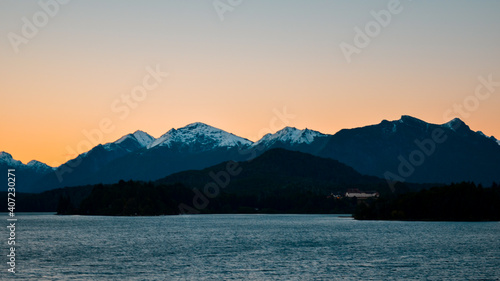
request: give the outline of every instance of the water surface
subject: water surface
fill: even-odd
[[[500,222],[420,222],[360,221],[333,215],[209,215],[142,217],[59,216],[44,214],[18,214],[17,231],[17,268],[16,279],[23,280],[423,280],[500,280]],[[1,274],[2,280],[9,280],[6,263]],[[6,245],[2,250],[2,257],[8,253]]]

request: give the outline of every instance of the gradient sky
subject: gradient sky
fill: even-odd
[[[42,9],[37,1],[1,0],[0,5],[0,60],[1,126],[0,151],[6,151],[25,163],[34,159],[56,166],[75,156],[68,152],[68,147],[75,149],[86,138],[81,131],[98,129],[102,119],[111,120],[115,130],[103,134],[102,143],[114,141],[121,136],[139,129],[158,137],[170,129],[181,127],[193,122],[203,122],[255,141],[267,130],[277,131],[270,123],[283,108],[295,116],[288,124],[276,122],[281,128],[286,125],[312,129],[332,134],[343,128],[350,128],[379,123],[382,119],[397,120],[402,115],[411,115],[428,122],[440,124],[448,121],[443,115],[456,104],[471,103],[480,75],[500,82],[500,1],[400,1],[400,13],[392,14],[391,21],[348,63],[339,45],[343,42],[354,45],[355,27],[364,28],[375,19],[370,12],[385,9],[391,1],[277,1],[247,0],[223,14],[224,20],[220,19],[212,1],[129,1],[73,0],[59,8],[27,43],[20,44],[18,54],[14,51],[9,34],[22,35],[23,17],[32,22],[35,14],[43,21]],[[449,115],[463,119],[471,128],[500,138],[500,86],[479,104],[476,109]],[[133,88],[141,85],[148,66],[156,67],[170,74],[125,118],[110,107],[122,95],[129,95]]]

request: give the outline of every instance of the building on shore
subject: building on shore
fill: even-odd
[[[356,198],[359,200],[365,200],[371,198],[377,198],[379,197],[379,193],[375,191],[362,191],[358,189],[348,189],[346,193],[345,192],[345,197],[350,198]]]

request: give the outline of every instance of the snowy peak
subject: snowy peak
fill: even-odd
[[[116,144],[120,144],[126,141],[127,140],[132,140],[136,142],[142,147],[146,147],[152,143],[155,139],[155,138],[145,132],[139,130],[131,134],[126,135],[114,142]]]
[[[2,151],[1,153],[0,151],[0,164],[3,164],[14,167],[20,167],[24,165],[22,162],[14,159],[11,154]]]
[[[6,152],[2,152],[4,151],[0,152],[0,164],[4,164],[15,167],[23,165],[24,164],[20,161],[13,159],[12,155]]]
[[[189,146],[200,145],[207,149],[212,149],[218,147],[233,147],[248,146],[252,144],[252,142],[246,139],[237,136],[217,128],[198,122],[197,122],[178,129],[172,129],[153,142],[148,147],[148,149],[159,146],[164,146],[171,147],[175,144],[183,146]]]
[[[271,145],[279,141],[280,142],[291,144],[304,144],[302,143],[308,144],[312,143],[317,137],[323,137],[328,136],[319,132],[307,129],[302,130],[292,127],[286,127],[281,130],[273,134],[269,134],[265,135],[262,139],[255,143],[255,145],[265,144],[267,145]]]
[[[36,160],[32,160],[26,164],[27,166],[34,167],[46,167],[50,168],[50,166],[49,166],[44,163],[40,162]]]
[[[6,152],[2,151],[0,153],[0,161],[6,161],[11,160],[13,159],[12,155]]]
[[[179,129],[196,130],[221,130],[216,128],[201,122],[195,122],[190,124],[189,124],[182,128]]]
[[[463,126],[461,125],[466,125],[462,120],[458,118],[454,118],[454,119],[448,122],[441,125],[443,127],[451,129],[453,131],[455,131],[459,128]]]
[[[10,154],[6,152],[0,152],[0,164],[2,164],[17,168],[26,168],[34,170],[41,173],[46,172],[53,170],[53,168],[41,162],[34,160],[30,161],[29,163],[25,165],[20,161],[14,159],[11,154]]]
[[[157,139],[147,146],[148,149],[158,146],[164,146],[169,144],[164,144],[167,142],[175,136],[176,129],[172,129]]]
[[[136,139],[143,147],[147,147],[150,144],[156,139],[147,133],[139,130],[135,132],[134,131],[133,135]]]
[[[33,161],[28,162],[26,166],[27,166],[36,170],[41,171],[39,172],[44,172],[49,171],[55,169],[51,167],[44,163],[40,162],[36,160],[31,160]]]

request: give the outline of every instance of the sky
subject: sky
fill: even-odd
[[[24,163],[34,159],[55,167],[91,148],[87,145],[110,142],[139,129],[157,138],[172,128],[178,128],[194,122],[202,122],[254,141],[266,133],[276,131],[286,126],[311,129],[333,134],[341,129],[377,124],[384,120],[397,120],[403,115],[410,115],[431,123],[442,124],[458,116],[474,130],[500,138],[500,16],[500,1],[402,1],[238,0],[169,1],[91,0],[51,0],[29,1],[1,0],[0,5],[0,64],[1,126],[0,151],[5,151]]]

